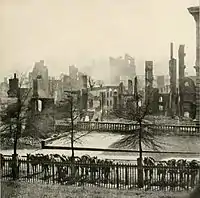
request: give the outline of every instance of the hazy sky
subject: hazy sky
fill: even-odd
[[[44,60],[49,68],[50,75],[58,75],[62,72],[68,73],[68,65],[75,64],[80,68],[87,65],[91,65],[93,59],[98,67],[97,77],[103,78],[107,70],[109,56],[119,57],[127,53],[136,58],[137,71],[140,74],[144,72],[144,60],[153,60],[155,64],[154,69],[155,74],[168,74],[169,46],[172,40],[175,46],[175,57],[177,57],[177,49],[180,44],[185,44],[187,54],[186,59],[187,71],[191,74],[195,74],[193,67],[195,62],[195,23],[193,18],[186,9],[191,6],[199,5],[199,0],[0,0],[0,22],[1,26],[0,37],[0,80],[4,76],[18,70],[26,72],[32,68],[35,61]],[[106,70],[101,73],[100,70]]]

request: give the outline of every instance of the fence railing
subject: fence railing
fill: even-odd
[[[139,127],[139,124],[121,123],[100,122],[78,122],[76,126],[78,130],[88,130],[114,132],[126,132],[126,133],[130,132]],[[173,133],[176,135],[181,135],[185,134],[190,135],[199,135],[200,133],[200,129],[198,126],[194,125],[167,125],[149,124],[145,124],[145,126],[152,128],[157,135],[162,134],[164,133],[162,132],[168,132]]]
[[[129,164],[113,163],[109,164],[101,163],[83,163],[77,162],[73,163],[65,162],[59,162],[31,161],[24,159],[20,159],[18,168],[19,172],[19,180],[33,182],[38,181],[36,182],[47,183],[69,185],[79,186],[83,185],[88,186],[96,186],[108,188],[121,189],[138,189],[138,170],[139,170],[137,165]],[[168,190],[176,191],[191,190],[197,185],[200,178],[200,167],[196,168],[186,167],[174,167],[166,166],[164,167],[157,165],[153,166],[143,166],[142,168],[144,185],[143,190],[155,190],[170,191]],[[5,159],[5,163],[1,168],[1,179],[4,180],[12,179],[12,159]]]

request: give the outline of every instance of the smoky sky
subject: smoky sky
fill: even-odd
[[[187,7],[199,5],[199,0],[16,0],[0,0],[0,22],[1,26],[0,37],[0,79],[16,71],[27,72],[33,67],[34,62],[44,60],[49,69],[50,75],[58,75],[61,73],[68,73],[68,66],[73,64],[80,68],[87,66],[95,65],[95,71],[93,71],[96,78],[104,79],[108,73],[108,61],[109,56],[117,57],[122,56],[127,53],[135,58],[138,74],[144,73],[144,60],[154,60],[154,74],[168,74],[169,48],[170,42],[174,42],[174,55],[177,59],[177,52],[179,44],[185,44],[186,55],[185,60],[187,68],[187,72],[193,76],[195,73],[193,67],[195,63],[195,23],[193,18],[189,13]]]

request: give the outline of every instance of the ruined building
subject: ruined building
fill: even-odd
[[[33,81],[34,79],[38,79],[38,93],[40,96],[40,97],[44,98],[48,98],[49,96],[49,81],[48,70],[47,66],[45,66],[44,60],[40,60],[39,62],[36,62],[32,71],[32,72],[29,73],[29,80],[31,84],[31,88],[33,85]],[[40,76],[40,78],[37,77]]]
[[[169,75],[158,75],[160,76],[156,76],[156,85],[158,86],[155,86],[159,89],[159,93],[169,93],[170,89],[170,79]]]
[[[40,96],[39,88],[38,84],[39,84],[38,82],[40,79],[39,75],[36,79],[33,79],[33,90],[32,97],[30,102],[32,117],[35,113],[36,114],[40,112],[44,112],[42,111],[49,108],[52,108],[54,104],[54,98],[44,97],[41,95]]]
[[[153,61],[145,61],[145,100],[147,104],[148,100],[150,100],[152,94],[153,88]]]
[[[179,48],[178,52],[179,64],[179,103],[178,110],[180,115],[183,116],[184,112],[183,102],[184,98],[182,86],[184,80],[185,74],[185,68],[186,68],[184,60],[185,55],[186,55],[184,51],[184,47],[185,47],[184,45],[180,45]]]
[[[186,116],[188,115],[184,115],[188,113],[190,114],[188,116],[192,118],[194,119],[195,118],[196,100],[195,84],[193,80],[190,78],[185,76],[185,67],[186,69],[184,58],[186,54],[185,53],[184,49],[184,45],[180,45],[179,48],[178,54],[179,58],[179,87],[178,98],[179,96],[178,104],[178,108],[177,115],[181,116],[181,117]]]
[[[172,116],[176,115],[176,107],[177,103],[176,105],[177,97],[177,67],[176,60],[173,56],[173,43],[171,43],[170,46],[170,53],[169,68],[170,84],[169,102],[168,111],[168,115]]]
[[[17,77],[15,72],[14,77],[13,79],[9,79],[9,84],[8,97],[17,97],[17,93],[19,88],[19,79]]]
[[[144,101],[145,99],[145,104],[149,106],[148,107],[149,113],[152,112],[153,98],[153,91],[154,93],[153,86],[153,61],[145,61],[145,97]]]
[[[9,87],[8,81],[6,77],[5,77],[3,82],[0,83],[0,97],[2,96],[4,96],[2,97],[7,96],[7,94]]]
[[[195,67],[196,73],[196,112],[196,116],[195,118],[198,125],[200,124],[200,10],[199,6],[194,7],[188,8],[189,11],[192,16],[193,16],[196,23],[196,63],[194,69]]]
[[[136,75],[136,69],[135,62],[134,58],[133,58],[127,54],[126,53],[123,59],[122,57],[116,58],[111,57],[109,58],[110,66],[110,74],[111,84],[117,85],[121,82],[123,81],[123,85],[124,84],[128,82],[128,79],[133,80]]]
[[[183,117],[188,115],[191,119],[195,117],[196,101],[195,82],[190,78],[185,76],[185,67],[186,69],[184,58],[185,56],[184,45],[180,45],[179,47],[178,54],[178,79],[177,76],[177,69],[176,60],[173,56],[173,43],[171,43],[170,48],[169,74],[170,78],[170,87],[169,91],[163,92],[163,89],[160,89],[159,86],[164,83],[164,78],[159,78],[158,86],[159,90],[157,98],[154,92],[154,101],[159,100],[157,101],[159,108],[159,114],[167,115],[172,117],[177,116]],[[154,113],[157,111],[153,111]]]

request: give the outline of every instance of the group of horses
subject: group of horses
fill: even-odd
[[[32,167],[33,173],[37,173],[38,165],[41,165],[42,169],[45,173],[49,173],[50,168],[52,165],[55,166],[55,170],[58,180],[58,182],[62,183],[66,181],[68,179],[69,181],[73,177],[79,176],[80,177],[89,177],[90,175],[91,180],[95,180],[97,172],[101,172],[101,175],[107,180],[110,172],[110,166],[112,165],[112,161],[108,160],[103,160],[99,159],[96,157],[91,157],[88,155],[84,155],[80,157],[76,156],[72,158],[68,156],[56,154],[45,155],[41,154],[35,154],[37,155],[32,155],[28,156],[28,160],[30,163]]]
[[[171,184],[180,185],[182,182],[183,186],[185,181],[186,182],[192,187],[195,185],[195,181],[198,177],[199,180],[200,172],[200,162],[196,160],[188,161],[184,159],[174,160],[176,159],[171,159],[167,161],[160,161],[156,162],[153,158],[149,157],[145,157],[143,161],[144,166],[145,180],[145,181],[149,181],[152,182],[153,178],[157,177],[156,179],[164,184],[168,181]]]
[[[109,175],[112,168],[113,162],[109,160],[103,160],[99,159],[96,157],[91,157],[88,155],[84,155],[80,157],[76,156],[74,157],[56,154],[46,154],[48,155],[40,154],[34,154],[36,155],[30,154],[32,155],[27,155],[27,159],[26,162],[28,162],[28,167],[30,164],[29,170],[29,174],[33,176],[35,176],[41,173],[44,173],[44,177],[46,178],[50,176],[54,175],[58,182],[59,183],[63,183],[68,180],[68,181],[72,179],[72,177],[87,178],[91,180],[95,180],[97,177],[97,173],[99,177],[100,177],[104,180],[108,180]],[[1,167],[3,168],[5,165],[5,158],[1,153]],[[20,165],[20,159],[19,161],[19,167]],[[11,167],[9,163],[8,165],[10,167]],[[52,173],[52,169],[53,171],[55,173]]]
[[[72,158],[68,156],[56,154],[50,154],[46,155],[42,154],[31,154],[27,156],[26,164],[28,163],[30,175],[36,175],[44,172],[45,177],[52,177],[53,174],[55,179],[56,177],[57,182],[62,184],[73,180],[73,178],[83,179],[93,181],[101,180],[104,183],[108,183],[110,179],[114,174],[116,178],[117,164],[112,160],[103,159],[99,159],[96,157],[92,157],[88,155],[84,155],[80,157],[76,156]],[[200,175],[200,166],[199,162],[195,160],[189,161],[183,159],[177,160],[173,159],[166,161],[156,161],[151,157],[145,157],[143,161],[144,181],[147,183],[152,184],[156,182],[160,182],[160,184],[166,185],[167,183],[171,185],[185,185],[184,181],[187,182],[187,186],[193,187]],[[129,177],[138,177],[135,170],[137,170],[137,166],[128,166],[127,167],[125,163],[122,167],[124,167],[126,175],[129,180],[134,180]],[[4,156],[0,153],[1,161],[1,168],[5,167],[5,160]],[[130,171],[135,171],[134,174],[130,174]],[[122,168],[118,171],[121,171],[120,176],[122,172]],[[20,159],[19,161],[19,167],[20,165]]]

